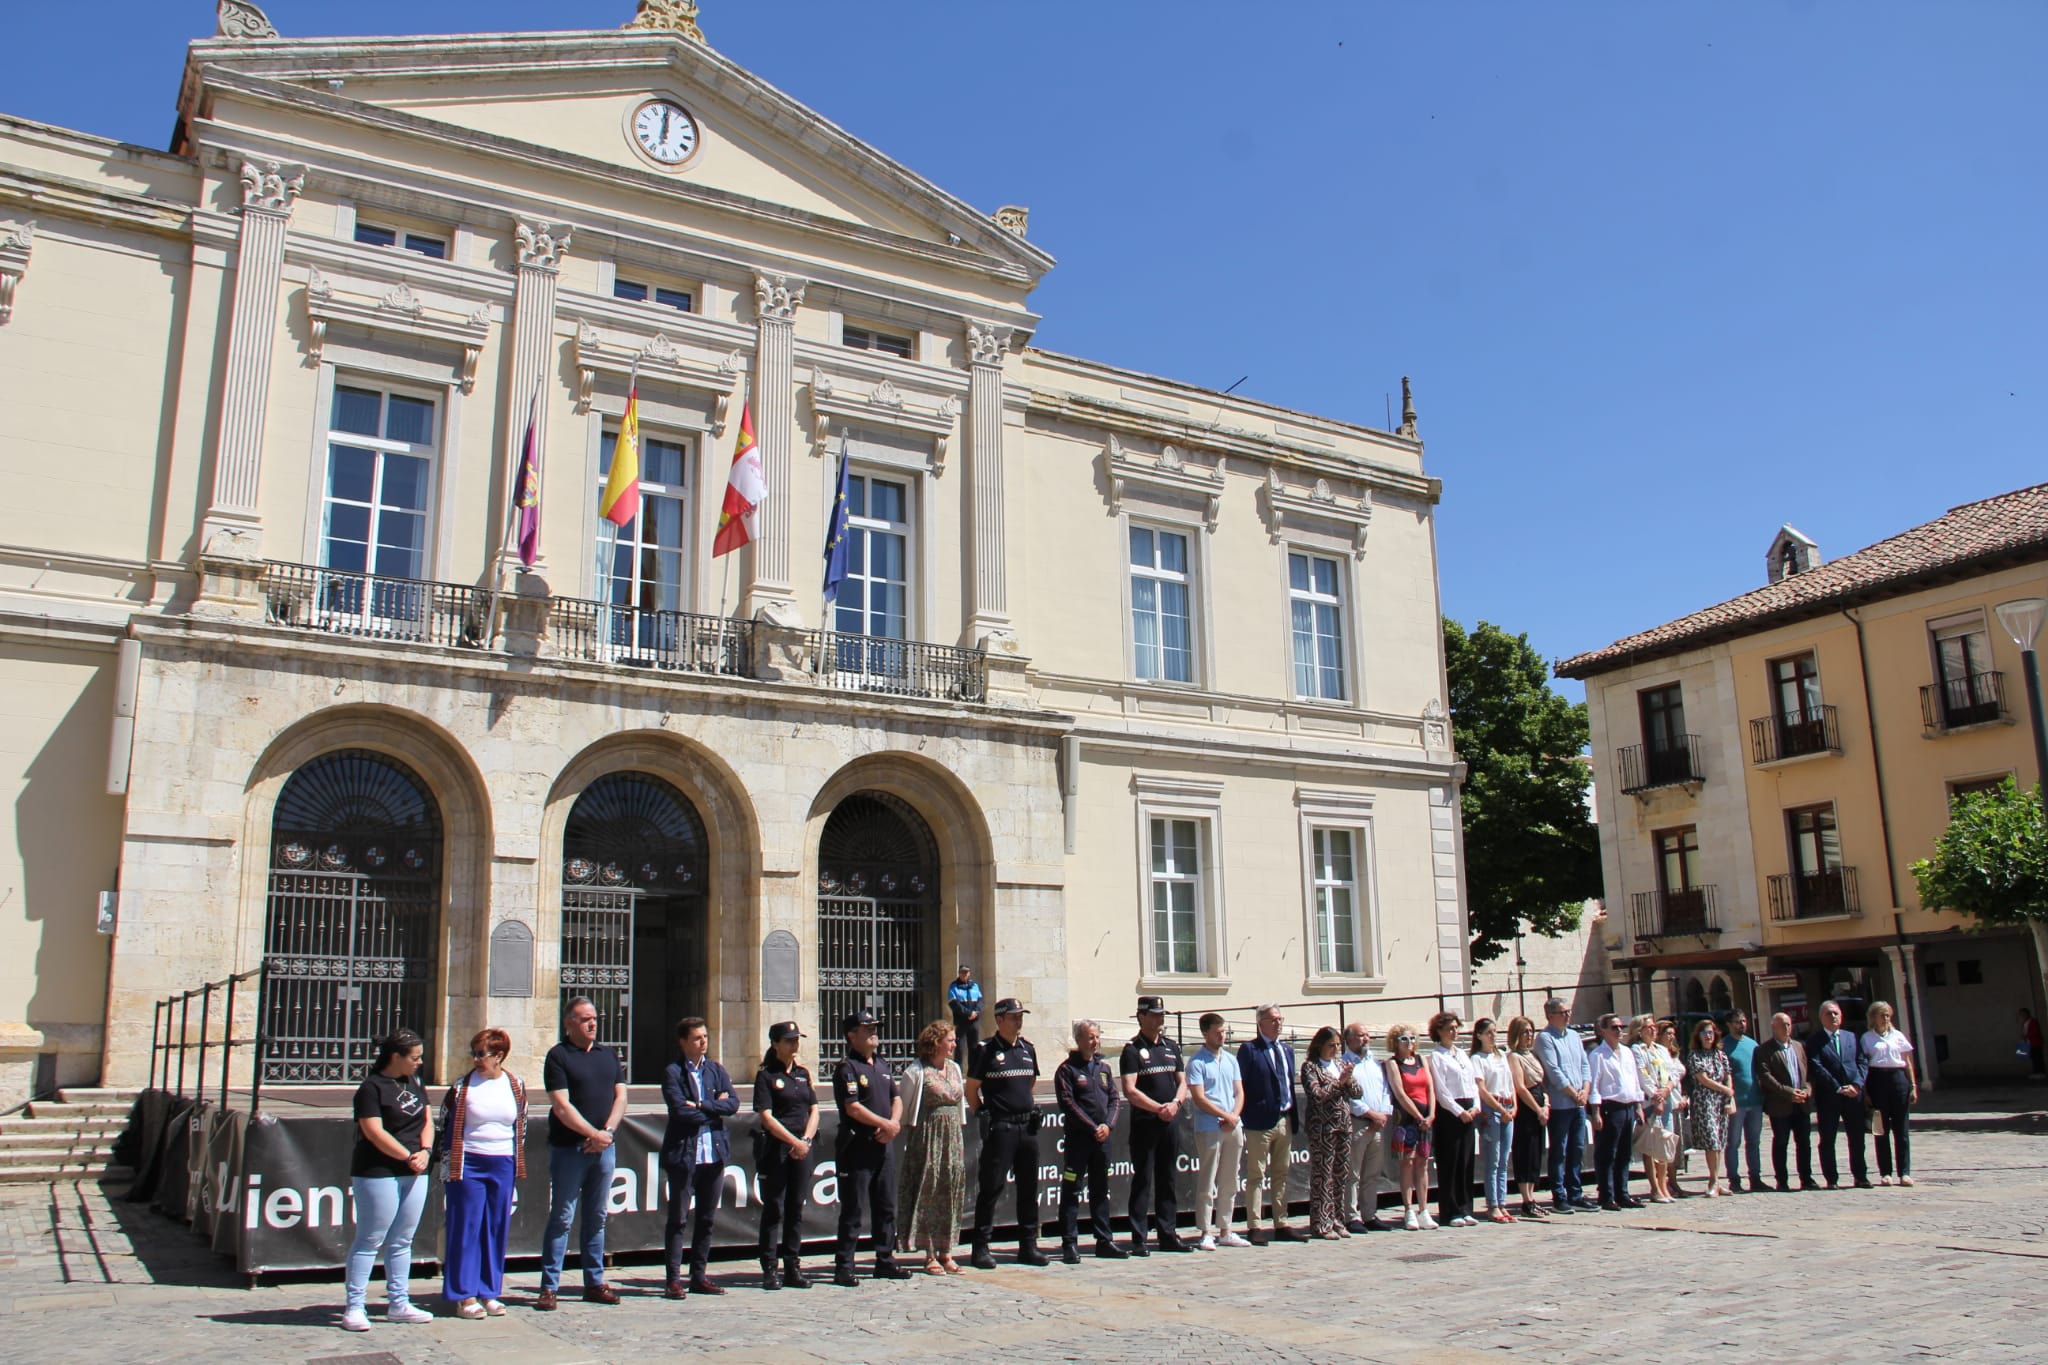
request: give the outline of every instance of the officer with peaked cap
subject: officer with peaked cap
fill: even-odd
[[[1019,1264],[1042,1266],[1049,1262],[1036,1246],[1039,1227],[1037,1134],[1042,1124],[1033,1091],[1040,1069],[1033,1045],[1020,1034],[1026,1010],[1017,999],[1005,997],[993,1007],[997,1032],[974,1047],[964,1091],[968,1107],[980,1114],[981,1132],[978,1192],[975,1207],[972,1264],[981,1269],[997,1268],[989,1249],[997,1204],[1007,1177],[1015,1180]]]
[[[840,1120],[835,1150],[840,1203],[833,1283],[849,1288],[859,1285],[854,1270],[863,1203],[871,1210],[871,1235],[875,1278],[906,1279],[910,1273],[895,1262],[894,1140],[901,1130],[902,1102],[887,1064],[878,1054],[879,1018],[866,1008],[846,1016],[841,1025],[846,1042],[845,1055],[835,1068],[833,1093]]]

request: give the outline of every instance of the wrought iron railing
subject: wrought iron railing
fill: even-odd
[[[1812,708],[1751,720],[1753,762],[1758,765],[1826,753],[1839,754],[1841,750],[1835,706],[1823,705]]]
[[[844,690],[981,703],[987,696],[987,657],[982,650],[831,631],[805,632],[812,671],[822,685]]]
[[[2007,720],[2009,715],[2003,692],[2003,674],[1996,672],[1986,672],[1943,681],[1920,688],[1921,706],[1925,731],[1932,736],[1965,727]]]
[[[557,598],[550,605],[550,636],[558,656],[610,664],[749,677],[753,673],[754,621],[608,604],[585,599]]]
[[[1658,747],[1640,744],[1625,746],[1618,751],[1622,793],[1630,794],[1662,787],[1700,783],[1705,780],[1698,738],[1692,735],[1678,736],[1670,746]]]
[[[1720,931],[1717,886],[1709,884],[1675,891],[1659,890],[1632,894],[1631,916],[1634,938],[1644,939],[1697,934],[1714,934]]]
[[[1768,896],[1771,916],[1774,922],[1861,915],[1856,873],[1853,867],[1838,867],[1819,872],[1779,874],[1768,877]]]
[[[335,635],[422,644],[487,648],[492,631],[492,592],[473,586],[367,574],[271,560],[266,564],[262,584],[268,622]]]

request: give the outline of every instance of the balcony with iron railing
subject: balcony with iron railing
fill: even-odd
[[[266,563],[261,581],[266,622],[332,635],[402,643],[488,649],[492,627],[491,592],[473,586],[394,577],[274,561]]]
[[[987,656],[983,650],[821,630],[804,632],[805,647],[812,674],[821,685],[844,691],[971,702],[987,700]]]
[[[1672,744],[1662,747],[1643,744],[1624,746],[1618,752],[1622,794],[1635,794],[1665,787],[1698,785],[1705,780],[1698,737],[1691,735],[1677,736]]]
[[[1998,672],[1986,672],[1943,681],[1920,688],[1924,733],[1932,737],[1975,726],[2012,722],[2003,691],[2003,675]]]
[[[558,657],[623,666],[737,676],[753,676],[755,623],[750,620],[609,604],[584,599],[556,598],[549,605],[549,638]]]
[[[1719,934],[1721,928],[1718,917],[1718,894],[1716,885],[1709,884],[1679,890],[1632,893],[1631,926],[1636,939],[1654,939],[1671,936]]]
[[[1841,754],[1836,708],[1830,705],[1821,706],[1751,720],[1752,762],[1758,766],[1826,755]]]
[[[1852,867],[1836,867],[1817,872],[1779,874],[1768,877],[1768,899],[1772,921],[1787,922],[1854,917],[1862,914],[1858,892],[1856,870]]]

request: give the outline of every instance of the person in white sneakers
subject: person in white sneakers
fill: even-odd
[[[1417,1054],[1415,1026],[1403,1023],[1390,1026],[1388,1033],[1392,1053],[1383,1064],[1395,1109],[1391,1150],[1400,1163],[1400,1192],[1403,1210],[1403,1227],[1407,1230],[1433,1230],[1438,1226],[1427,1210],[1428,1175],[1436,1102],[1430,1069]]]
[[[366,1301],[369,1274],[382,1255],[387,1277],[386,1321],[394,1323],[432,1322],[432,1315],[410,1304],[408,1285],[413,1237],[426,1201],[434,1130],[427,1093],[417,1076],[423,1057],[423,1040],[413,1031],[401,1028],[379,1042],[376,1061],[356,1093],[353,1106],[358,1132],[350,1161],[357,1227],[346,1267],[343,1328],[358,1332],[370,1330]]]
[[[1354,1065],[1353,1075],[1363,1094],[1348,1101],[1353,1117],[1353,1133],[1345,1173],[1343,1209],[1347,1230],[1357,1235],[1387,1228],[1377,1217],[1378,1196],[1394,1186],[1385,1174],[1394,1107],[1382,1066],[1373,1063],[1370,1053],[1371,1033],[1365,1024],[1356,1021],[1345,1026],[1343,1060]]]
[[[1204,1044],[1187,1062],[1186,1074],[1193,1113],[1198,1164],[1195,1180],[1197,1250],[1212,1251],[1221,1246],[1244,1247],[1252,1244],[1230,1229],[1238,1183],[1238,1172],[1244,1141],[1241,1117],[1245,1100],[1239,1064],[1234,1056],[1224,1051],[1225,1027],[1223,1016],[1210,1011],[1198,1020]]]

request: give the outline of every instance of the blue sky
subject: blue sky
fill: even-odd
[[[1341,418],[1382,426],[1402,373],[1413,375],[1429,470],[1446,482],[1439,533],[1445,610],[1525,631],[1552,658],[1589,648],[1757,586],[1774,529],[1790,520],[1835,556],[1970,500],[2048,479],[2048,113],[2038,78],[2048,61],[2048,5],[2033,3],[1308,3],[872,4],[705,0],[703,22],[713,46],[971,203],[1030,205],[1032,238],[1061,261],[1035,298],[1042,345],[1203,384]],[[14,14],[0,110],[161,148],[171,129],[183,42],[213,29],[205,0],[97,6],[91,34],[53,5]],[[499,0],[487,5],[274,0],[267,12],[287,35],[612,27],[631,17],[632,0]]]

